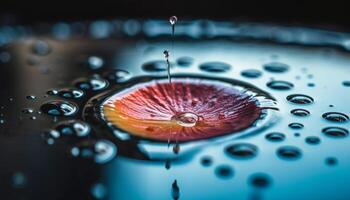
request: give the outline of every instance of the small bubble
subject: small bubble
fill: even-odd
[[[334,166],[338,164],[338,159],[334,157],[327,157],[325,160],[325,164],[329,166]]]
[[[248,78],[258,78],[262,76],[262,72],[260,70],[252,69],[246,69],[248,70],[243,70],[241,73],[242,76]]]
[[[325,119],[332,122],[347,122],[349,120],[349,116],[346,115],[346,114],[338,112],[328,112],[326,113],[325,113],[321,116]]]
[[[274,73],[283,73],[289,70],[289,65],[283,63],[277,62],[270,62],[272,63],[268,63],[264,65],[263,66],[263,67],[266,71]]]
[[[326,136],[337,138],[343,138],[348,136],[349,135],[349,131],[347,129],[339,127],[325,127],[327,128],[323,128],[322,131]]]
[[[308,110],[304,109],[294,109],[289,112],[295,116],[301,117],[305,117],[310,115],[310,112]]]
[[[107,195],[107,190],[105,186],[101,183],[98,183],[94,184],[91,188],[91,193],[94,198],[99,199],[104,199]]]
[[[305,138],[305,141],[307,144],[314,145],[320,144],[321,141],[319,137],[315,136],[309,136]]]
[[[288,126],[292,129],[301,129],[305,126],[303,124],[299,123],[290,123]]]
[[[283,146],[279,148],[278,148],[276,152],[279,157],[286,160],[296,160],[300,158],[302,154],[301,150],[298,148],[294,146]]]
[[[265,138],[269,141],[274,142],[280,142],[284,140],[285,140],[285,134],[278,132],[274,132],[266,134]]]
[[[63,101],[57,100],[52,100],[54,101],[50,101],[43,104],[40,108],[44,113],[55,116],[71,116],[75,114],[77,112],[78,108],[76,105],[70,102]]]
[[[271,185],[272,179],[268,174],[262,173],[253,173],[248,179],[248,183],[254,187],[259,188],[266,188]]]
[[[211,166],[213,162],[211,157],[209,156],[204,156],[200,159],[200,164],[201,162],[202,166],[206,167]]]
[[[209,72],[225,72],[231,69],[231,65],[228,64],[223,62],[208,62],[201,64],[199,67],[201,70]]]
[[[286,99],[290,102],[296,104],[305,104],[303,105],[311,104],[315,101],[314,100],[312,97],[302,94],[293,94],[286,97]]]
[[[350,81],[344,81],[342,82],[343,86],[348,87],[350,87]]]
[[[258,153],[258,147],[255,145],[247,143],[237,143],[239,144],[234,144],[229,146],[225,149],[226,153],[232,157],[242,159],[249,159],[255,157]]]
[[[101,69],[99,68],[103,67],[104,63],[104,61],[101,57],[95,56],[89,56],[87,60],[88,66],[90,69],[94,70]]]
[[[219,178],[228,179],[228,178],[232,178],[234,174],[234,172],[233,168],[228,165],[221,165],[215,168],[215,173]]]
[[[266,84],[267,86],[268,87],[272,89],[279,90],[290,90],[295,86],[291,83],[286,81],[277,81],[273,80],[275,81],[271,81]]]
[[[296,137],[300,137],[300,133],[294,133],[295,138]]]
[[[46,131],[45,131],[42,136],[43,136],[43,137],[49,145],[50,145],[54,144],[55,140],[59,138],[60,137],[60,133],[58,131],[51,129]]]

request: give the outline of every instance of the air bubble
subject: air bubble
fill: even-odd
[[[37,97],[33,95],[30,95],[26,96],[26,99],[31,100],[35,100],[36,98]]]
[[[349,120],[349,116],[346,115],[346,114],[338,112],[328,112],[326,113],[325,113],[321,116],[325,119],[332,122],[347,122]]]
[[[302,155],[302,151],[298,148],[294,146],[283,146],[279,148],[278,148],[276,152],[279,157],[286,160],[295,160],[300,159]]]
[[[296,104],[305,104],[303,105],[311,104],[315,101],[314,100],[312,97],[302,94],[293,94],[286,97],[286,99],[290,102]]]
[[[243,159],[250,159],[258,155],[258,147],[255,145],[247,143],[237,143],[239,144],[235,144],[228,146],[225,150],[225,152],[229,155],[234,158]]]
[[[184,127],[191,127],[195,126],[199,118],[196,114],[187,112],[183,113],[180,113],[172,117],[171,119],[176,121],[177,124]]]
[[[286,81],[282,81],[274,80],[275,81],[271,81],[266,84],[267,86],[268,87],[272,89],[279,90],[290,90],[295,86],[291,83]]]
[[[30,108],[24,108],[23,110],[22,108],[22,113],[26,114],[30,114],[34,113],[34,110]]]

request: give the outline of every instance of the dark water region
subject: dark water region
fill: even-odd
[[[60,23],[43,26],[0,27],[0,155],[5,161],[0,168],[2,194],[8,199],[61,199],[218,199],[249,199],[253,197],[261,199],[294,199],[296,193],[315,199],[341,198],[349,194],[346,184],[340,184],[349,174],[348,140],[350,111],[348,104],[350,100],[348,83],[350,75],[348,45],[349,34],[296,27],[284,27],[245,23],[215,22],[206,20],[190,21],[177,21],[175,31],[172,37],[173,26],[166,20],[124,20]],[[162,53],[169,48],[168,63]],[[167,77],[170,68],[171,84]]]

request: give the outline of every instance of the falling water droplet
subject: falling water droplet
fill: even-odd
[[[278,148],[276,152],[279,157],[286,160],[296,160],[302,157],[302,151],[298,148],[294,146],[283,146],[279,148]]]
[[[177,180],[174,180],[173,184],[172,182],[172,188],[171,192],[173,200],[178,200],[180,197],[180,190],[177,183]]]
[[[164,52],[163,53],[166,60],[167,66],[168,79],[169,83],[171,83],[171,79],[170,66],[171,68],[169,60],[170,52],[168,50],[164,50]]]
[[[295,86],[291,83],[286,81],[282,81],[274,80],[275,81],[271,81],[266,84],[267,86],[268,87],[272,89],[279,90],[290,90]]]
[[[234,158],[243,159],[249,159],[254,157],[257,156],[258,152],[258,147],[255,145],[247,143],[237,143],[239,144],[234,144],[229,146],[225,148],[225,152],[229,155]]]
[[[310,112],[308,110],[304,109],[294,109],[289,112],[295,116],[301,117],[305,117],[310,115]]]
[[[325,127],[327,128],[323,128],[322,131],[326,136],[337,138],[343,138],[348,136],[349,135],[349,131],[347,129],[339,127]]]
[[[286,137],[285,134],[278,132],[272,132],[267,134],[266,134],[265,138],[269,141],[274,142],[280,142],[286,139],[284,138]]]
[[[293,94],[286,97],[286,99],[290,102],[296,104],[305,104],[303,105],[311,104],[315,101],[314,100],[312,97],[302,94]]]
[[[283,63],[277,62],[270,62],[272,63],[268,63],[264,65],[263,66],[263,67],[266,71],[274,73],[283,73],[289,70],[289,65]]]
[[[325,113],[321,116],[325,119],[332,122],[347,122],[349,120],[349,116],[346,115],[346,114],[338,112],[328,112],[326,113]]]
[[[165,167],[168,171],[171,167],[171,162],[168,158],[165,162]]]
[[[40,108],[44,113],[55,116],[71,116],[75,114],[77,112],[78,108],[76,105],[70,102],[57,100],[52,100],[54,101],[50,101],[43,104]]]

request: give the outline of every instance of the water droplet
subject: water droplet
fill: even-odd
[[[300,133],[294,133],[295,138],[296,137],[300,137]]]
[[[165,162],[165,167],[168,171],[171,167],[171,161],[167,159]]]
[[[194,60],[192,57],[187,57],[186,56],[178,58],[176,62],[177,64],[178,65],[183,67],[187,67],[193,64]]]
[[[274,142],[279,142],[285,140],[285,135],[283,133],[277,132],[273,132],[266,134],[265,138],[269,141]]]
[[[174,180],[173,184],[172,182],[172,190],[171,192],[173,200],[178,200],[180,197],[180,190],[177,183],[177,180]]]
[[[59,96],[66,98],[71,98],[75,99],[80,98],[84,95],[84,92],[82,90],[71,88],[65,88],[58,91]]]
[[[89,56],[87,60],[88,66],[90,69],[94,70],[101,69],[99,68],[103,67],[104,63],[104,61],[101,57],[95,56]]]
[[[291,83],[286,81],[282,81],[274,80],[275,81],[271,81],[266,84],[267,86],[268,87],[272,89],[279,90],[290,90],[295,86]]]
[[[174,154],[178,154],[180,151],[180,147],[179,143],[176,143],[173,147],[173,152]]]
[[[51,48],[49,44],[47,44],[49,43],[43,40],[37,40],[37,41],[33,43],[32,48],[33,53],[35,53],[35,54],[40,56],[44,56],[50,53],[51,52]]]
[[[349,135],[349,131],[347,129],[339,127],[325,127],[327,128],[323,128],[322,131],[326,136],[337,138],[343,138],[348,136]]]
[[[222,62],[208,62],[201,64],[199,67],[201,70],[209,72],[225,72],[229,70],[230,70],[231,66],[229,64]]]
[[[91,193],[94,198],[99,199],[104,199],[107,195],[107,190],[105,186],[101,183],[98,183],[94,184],[91,188]]]
[[[89,125],[86,123],[82,121],[78,120],[67,120],[69,121],[64,121],[58,124],[57,125],[55,128],[60,134],[60,135],[65,136],[73,135],[79,137],[84,137],[89,135],[91,129]]]
[[[169,21],[171,25],[175,25],[177,21],[178,20],[176,16],[171,16],[169,19]]]
[[[47,90],[46,94],[51,95],[57,95],[58,94],[58,90],[53,89],[48,91]]]
[[[74,147],[70,151],[73,157],[79,157],[89,159],[93,159],[96,163],[103,164],[108,162],[114,158],[116,156],[117,152],[117,148],[114,144],[109,141],[105,140],[86,140],[79,143]]]
[[[247,78],[257,78],[262,76],[262,72],[260,70],[254,69],[248,69],[243,71],[242,70],[241,75]]]
[[[342,82],[343,86],[348,87],[350,87],[350,81],[344,81]]]
[[[12,179],[12,184],[14,188],[21,188],[25,187],[26,183],[27,183],[27,179],[25,175],[21,172],[17,172],[13,174]]]
[[[22,113],[27,114],[31,114],[35,111],[33,109],[29,108],[24,108],[23,110],[22,108]]]
[[[310,87],[314,87],[316,85],[313,83],[308,83],[307,86]]]
[[[263,173],[255,173],[251,175],[248,180],[249,184],[253,186],[253,187],[260,188],[264,188],[268,187],[271,183],[272,182],[272,178],[267,174]]]
[[[302,94],[293,94],[286,97],[286,99],[290,102],[296,104],[305,104],[303,105],[311,104],[315,101],[314,100],[312,97]]]
[[[309,136],[305,138],[305,141],[307,144],[314,145],[320,144],[321,141],[319,137],[315,136]]]
[[[292,129],[301,129],[305,126],[303,124],[299,123],[290,123],[288,126]]]
[[[277,149],[277,155],[281,158],[287,160],[295,160],[299,159],[302,155],[302,151],[298,148],[294,146],[283,146]]]
[[[153,61],[147,62],[142,65],[142,69],[148,72],[153,72],[166,71],[167,69],[167,62],[163,60],[157,60]]]
[[[204,156],[200,159],[200,164],[201,162],[202,166],[206,167],[211,166],[213,162],[211,157],[209,156]]]
[[[31,116],[30,119],[32,120],[36,120],[36,116]]]
[[[263,66],[263,67],[266,71],[274,73],[282,73],[288,71],[290,67],[289,66],[289,65],[283,63],[277,62],[270,62],[272,63],[268,63],[264,65]]]
[[[326,113],[325,113],[321,116],[325,119],[332,122],[345,122],[349,120],[349,116],[346,115],[346,114],[338,112],[328,112]]]
[[[305,117],[310,115],[310,112],[308,110],[304,109],[294,109],[289,112],[295,116],[301,117]]]
[[[70,102],[63,101],[57,100],[52,100],[54,101],[50,101],[43,104],[40,108],[44,113],[55,116],[71,116],[75,114],[77,112],[78,108],[76,105]]]
[[[236,144],[230,145],[229,146],[225,148],[225,152],[229,155],[234,158],[243,159],[249,159],[255,157],[258,153],[258,147],[255,145],[247,143],[240,143]]]
[[[89,90],[96,91],[104,89],[109,86],[107,80],[100,78],[102,77],[97,76],[93,76],[89,78],[82,78],[75,81],[75,85],[82,90]]]
[[[115,71],[105,73],[105,76],[107,79],[116,83],[122,83],[128,81],[132,76],[130,72],[124,70],[118,69],[114,70]]]
[[[33,95],[30,95],[26,96],[26,99],[31,100],[37,99],[35,98],[37,97]]]
[[[327,157],[325,160],[325,164],[329,166],[334,166],[338,164],[338,159],[334,157]]]
[[[234,173],[234,172],[233,168],[228,165],[219,165],[219,166],[215,168],[215,174],[220,178],[227,179],[233,177]]]
[[[60,133],[58,131],[52,129],[45,131],[43,134],[43,138],[46,140],[47,144],[51,145],[54,144],[55,140],[59,138],[60,137]]]
[[[175,120],[178,125],[185,127],[191,127],[195,126],[199,118],[198,116],[193,113],[187,112],[183,113],[180,113],[172,117],[172,120]]]

